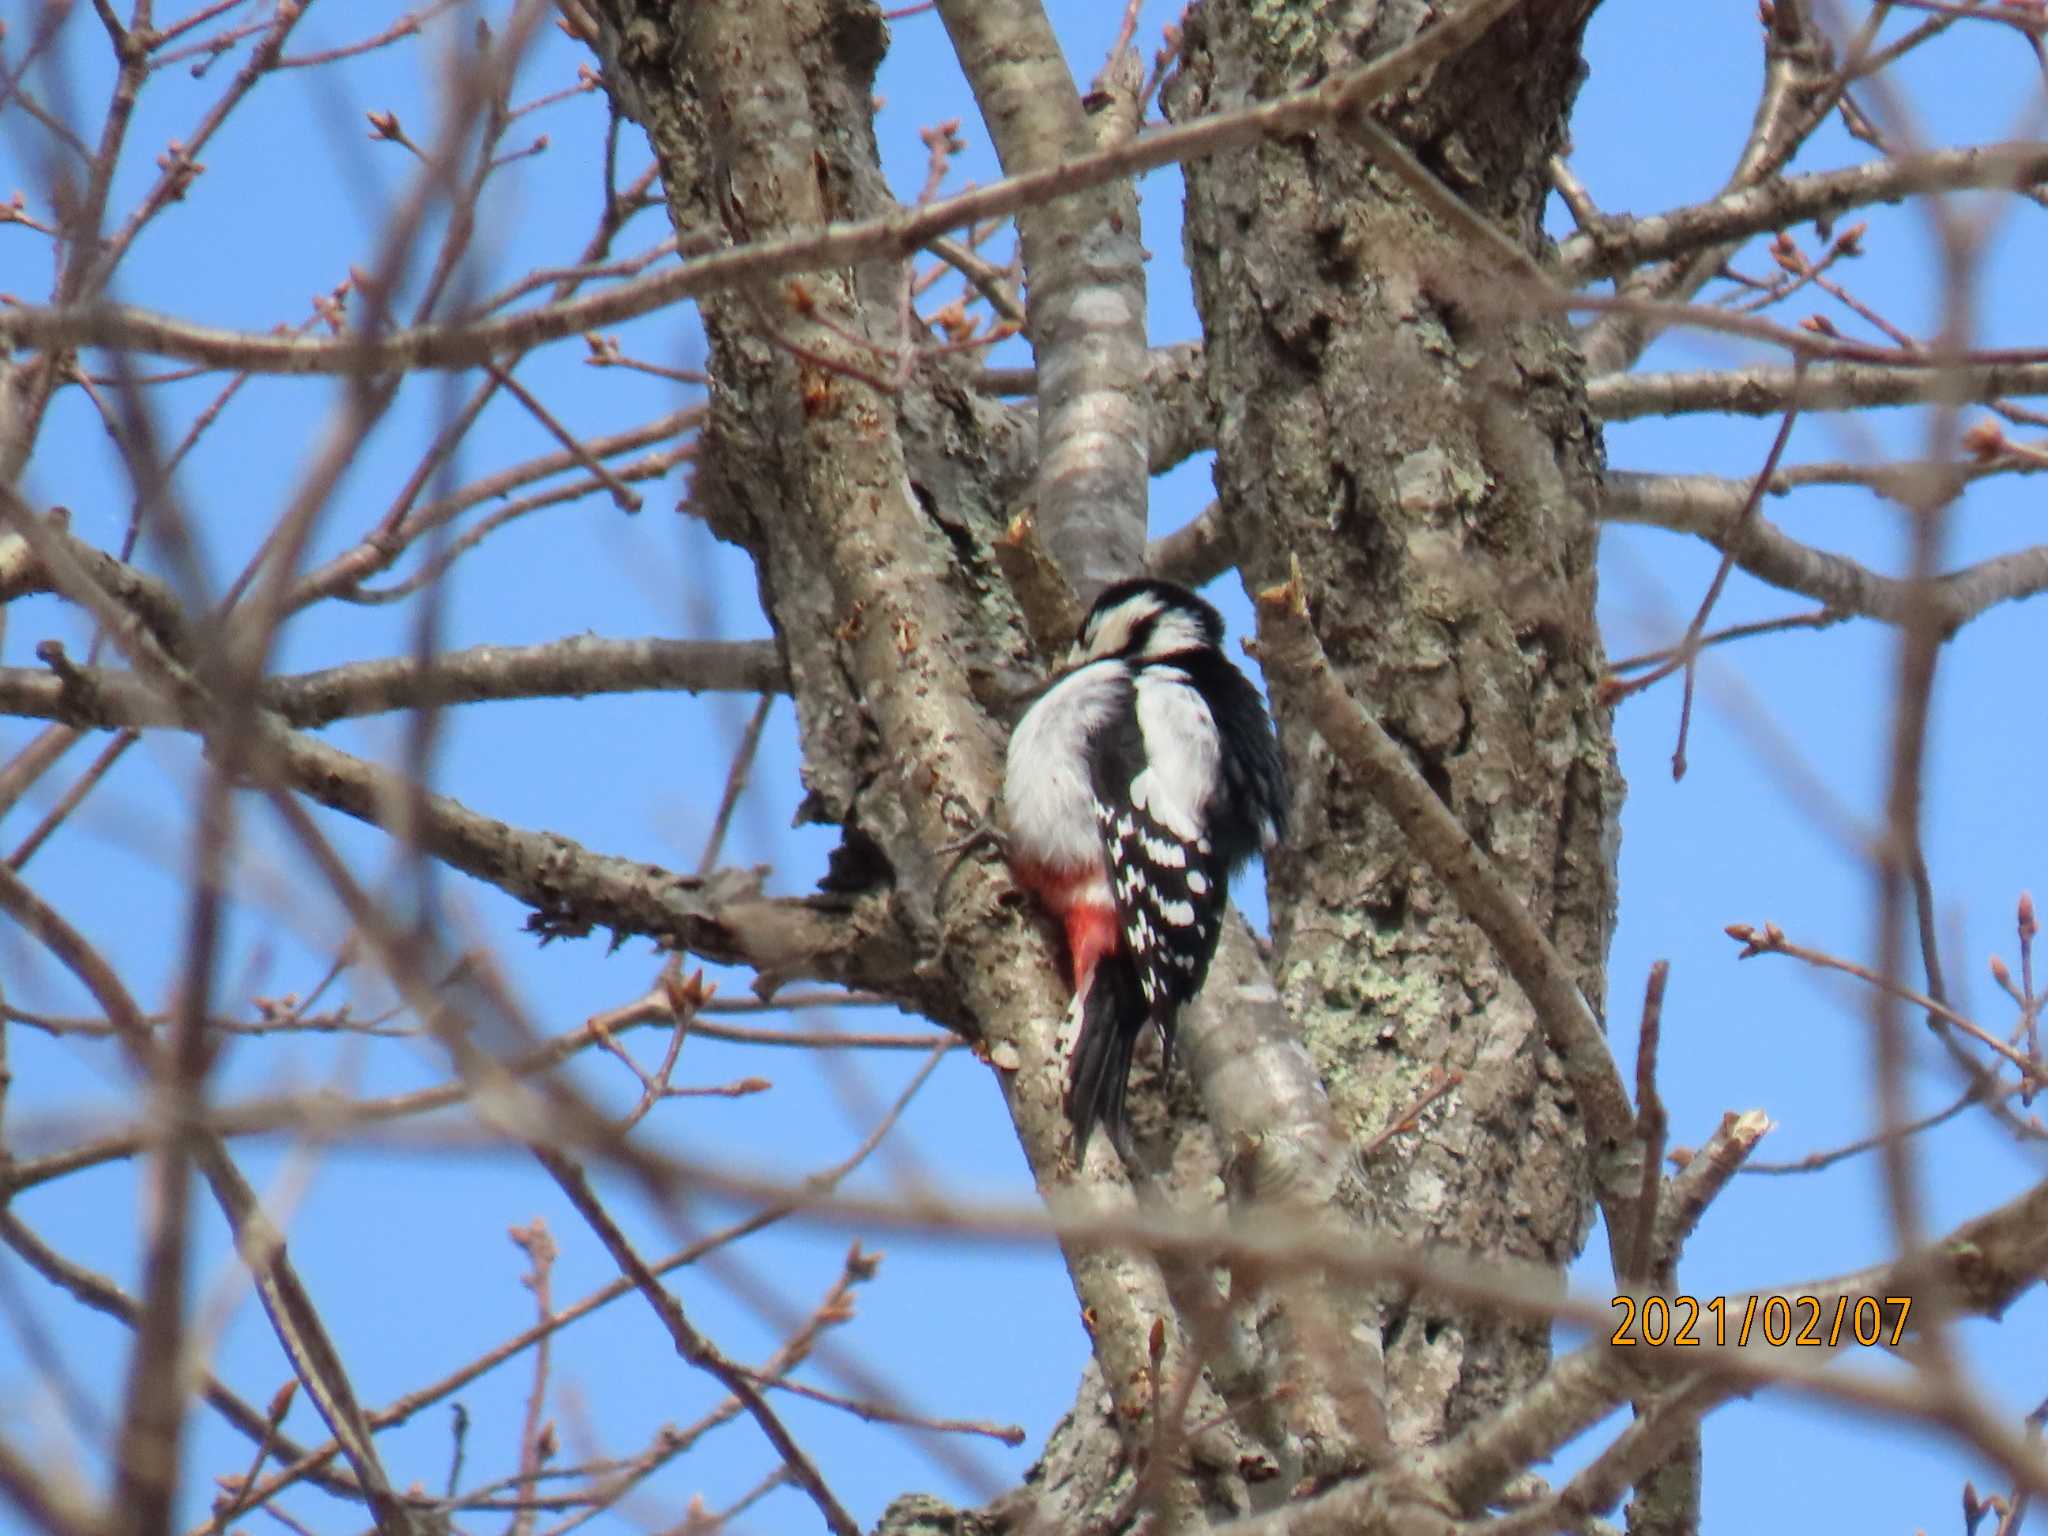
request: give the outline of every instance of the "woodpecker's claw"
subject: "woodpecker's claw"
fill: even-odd
[[[982,847],[993,847],[1004,858],[1008,858],[1008,841],[999,826],[984,814],[979,824],[962,837],[939,847],[936,851],[939,856],[952,855],[934,890],[933,905],[935,909],[943,905],[948,886],[970,854]]]
[[[940,854],[957,854],[961,856],[979,846],[989,845],[1007,853],[1007,838],[998,824],[985,815],[976,827],[962,837],[942,845],[935,851]]]

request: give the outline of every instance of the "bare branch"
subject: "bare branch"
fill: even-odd
[[[1680,1381],[1646,1403],[1635,1420],[1607,1449],[1556,1493],[1510,1515],[1478,1525],[1475,1532],[1488,1536],[1515,1536],[1575,1528],[1591,1516],[1611,1510],[1625,1491],[1689,1442],[1697,1447],[1696,1426],[1702,1416],[1726,1399],[1727,1392],[1708,1377]]]
[[[34,1528],[53,1536],[101,1536],[105,1529],[97,1510],[84,1506],[68,1486],[46,1474],[52,1470],[0,1440],[0,1495],[33,1524]]]
[[[47,1245],[10,1210],[0,1210],[0,1239],[28,1266],[85,1307],[113,1318],[133,1330],[140,1318],[139,1304],[110,1280],[65,1258]],[[257,1444],[269,1440],[280,1456],[296,1459],[306,1454],[294,1439],[273,1433],[267,1414],[238,1396],[210,1372],[199,1380],[197,1394],[228,1423]],[[354,1497],[357,1490],[349,1478],[321,1470],[312,1474],[316,1482],[342,1497]],[[142,1137],[130,1137],[127,1156],[142,1149]]]
[[[1796,365],[1760,364],[1748,368],[1602,376],[1588,381],[1588,402],[1604,421],[1627,421],[1649,416],[1707,412],[1754,416],[1777,415],[1797,399],[1806,411],[1844,410],[1875,406],[1998,400],[2048,394],[2048,362],[2029,360],[1975,361],[1967,357],[1943,362],[1903,357],[1896,363],[1816,362],[1806,367],[1803,380]]]
[[[405,1536],[416,1529],[413,1518],[387,1477],[372,1442],[370,1426],[354,1394],[344,1363],[286,1252],[285,1239],[264,1214],[254,1192],[217,1139],[206,1136],[196,1146],[197,1161],[229,1222],[238,1250],[255,1281],[257,1293],[286,1356],[352,1468],[377,1529],[385,1536]]]
[[[481,646],[437,655],[424,665],[410,657],[350,663],[323,671],[269,679],[262,687],[263,706],[299,728],[318,728],[342,719],[490,701],[651,691],[777,693],[787,687],[773,642],[618,640],[573,636],[526,647]],[[73,665],[66,658],[47,671],[0,667],[0,712],[107,729],[158,727],[200,728],[129,671]]]
[[[1764,84],[1751,127],[1728,181],[1730,190],[1769,182],[1827,118],[1846,86],[1846,77],[1832,71],[1828,41],[1816,24],[1809,0],[1778,0],[1766,17]],[[1719,270],[1733,251],[1729,241],[1687,253],[1635,276],[1619,287],[1624,301],[1651,301],[1658,306],[1690,299]],[[1621,372],[1632,366],[1664,324],[1654,312],[1623,307],[1587,327],[1581,345],[1593,375]]]
[[[1703,203],[1640,218],[1605,215],[1595,227],[1570,237],[1559,246],[1555,268],[1562,282],[1575,285],[1620,273],[1647,260],[1663,259],[1811,219],[1824,219],[1863,205],[1895,201],[1915,193],[1975,188],[2016,189],[2048,182],[2048,150],[2037,144],[2018,142],[1894,156],[1839,170],[1771,179],[1739,186]]]
[[[1031,300],[1028,319],[1038,371],[1040,462],[1036,511],[1048,551],[1085,604],[1100,588],[1140,567],[1146,523],[1146,302],[1135,185],[1118,183],[1016,212]],[[1092,130],[1060,45],[1039,0],[940,0],[939,9],[1007,174],[1049,169],[1084,155],[1096,141],[1111,149],[1136,140],[1138,80],[1135,51],[1118,49],[1119,81],[1102,95],[1111,105]]]
[[[1638,523],[1694,535],[1731,555],[1740,567],[1769,584],[1812,597],[1834,611],[1905,623],[1915,603],[1927,605],[1947,635],[1994,606],[2048,591],[2048,544],[2009,553],[1937,577],[1919,593],[1907,582],[1877,574],[1849,558],[1799,543],[1762,516],[1742,517],[1749,496],[1743,482],[1708,476],[1647,476],[1618,471],[1608,477],[1601,503],[1601,515],[1610,521]]]
[[[780,693],[787,687],[775,645],[768,641],[617,640],[583,634],[528,647],[483,646],[437,654],[424,667],[412,657],[349,664],[323,671],[273,679],[265,684],[264,704],[293,726],[316,727],[339,719],[418,708],[435,708],[493,700],[650,691]]]
[[[1211,502],[1189,523],[1177,531],[1153,541],[1147,550],[1146,569],[1150,575],[1192,587],[1201,587],[1237,563],[1230,532],[1219,503]]]
[[[718,1379],[753,1417],[782,1460],[793,1482],[809,1495],[835,1536],[862,1536],[861,1528],[833,1495],[809,1456],[798,1446],[751,1378],[690,1323],[680,1304],[664,1286],[608,1214],[579,1165],[554,1149],[534,1144],[532,1152],[601,1241],[619,1268],[646,1300],[669,1333],[679,1356]]]
[[[758,280],[846,266],[875,257],[905,257],[939,235],[1146,170],[1231,148],[1268,135],[1301,132],[1358,111],[1460,50],[1521,0],[1472,0],[1400,49],[1308,88],[1196,122],[1165,127],[1043,170],[1033,171],[920,207],[758,242],[686,261],[681,266],[595,294],[476,324],[416,326],[373,338],[293,339],[192,324],[158,313],[114,305],[20,306],[0,310],[0,344],[54,350],[90,346],[119,348],[260,373],[377,375],[403,370],[481,367],[498,358],[646,314],[688,298]]]
[[[394,774],[303,736],[288,733],[271,744],[275,752],[263,769],[321,803],[402,836],[410,813],[420,820],[409,829],[427,851],[536,907],[535,928],[551,936],[580,936],[600,927],[664,937],[710,960],[753,966],[770,986],[788,977],[809,977],[895,993],[912,979],[911,953],[884,896],[851,903],[837,898],[771,899],[760,895],[761,872],[725,871],[703,880],[583,849],[558,834],[528,832],[473,812],[448,796],[414,792]],[[947,1010],[928,997],[937,1014]]]
[[[409,1393],[370,1417],[378,1431],[403,1424],[536,1344],[636,1290],[632,1279],[622,1276],[538,1322],[445,1377]],[[807,1191],[830,1191],[869,1158],[931,1075],[943,1052],[931,1048],[926,1062],[851,1154],[805,1181]],[[657,1276],[668,1274],[789,1217],[798,1207],[772,1204],[739,1221],[688,1244],[649,1266]],[[324,1467],[340,1449],[332,1440],[310,1452],[287,1450],[294,1461],[244,1497],[251,1505],[261,1503],[300,1479],[328,1482]],[[664,1461],[690,1447],[702,1434],[742,1412],[738,1398],[728,1397],[687,1432],[663,1432]],[[638,1015],[635,1004],[590,1021],[579,1034],[586,1043],[602,1030],[622,1027]],[[796,1363],[806,1342],[801,1335],[788,1341],[762,1369],[778,1376]],[[659,1006],[660,1020],[667,1021],[667,1007],[652,993],[642,1002]],[[468,1090],[457,1084],[457,1097]],[[620,1492],[632,1482],[621,1481]]]
[[[2002,1040],[1965,1015],[1927,995],[1918,992],[1889,975],[1835,955],[1790,941],[1775,923],[1765,923],[1761,931],[1743,923],[1728,926],[1728,935],[1745,946],[1737,957],[1744,960],[1760,954],[1782,955],[1818,967],[1855,976],[1882,994],[1926,1010],[1930,1027],[1951,1026],[2000,1056],[2017,1069],[2024,1080],[2048,1081],[2043,1063]],[[1888,1134],[1888,1140],[1902,1139],[1904,1122],[1900,1131]]]

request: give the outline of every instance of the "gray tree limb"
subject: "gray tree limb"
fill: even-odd
[[[1599,225],[1563,240],[1556,254],[1556,275],[1570,286],[1620,274],[1646,261],[1674,257],[1807,220],[1828,218],[1858,207],[1896,201],[1915,193],[1971,189],[2018,189],[2048,182],[2048,148],[2038,143],[2016,142],[1891,156],[1844,169],[1742,183],[1705,202],[1642,217],[1606,216]]]
[[[1036,514],[1045,545],[1084,603],[1108,583],[1134,573],[1142,563],[1146,523],[1146,297],[1135,185],[1125,180],[1021,210],[1016,214],[1030,296],[1029,327],[1036,363],[1040,454]],[[1051,169],[1088,153],[1097,140],[1049,20],[1037,0],[940,0],[940,13],[1007,175]],[[1102,147],[1131,141],[1136,135],[1137,81],[1131,78],[1109,92]]]
[[[1943,633],[1951,633],[1995,605],[2048,591],[2048,544],[1993,557],[1939,577],[1926,586],[1876,573],[1856,561],[1794,540],[1762,515],[1741,516],[1749,492],[1745,483],[1712,476],[1646,475],[1618,472],[1608,476],[1601,502],[1603,518],[1691,534],[1733,555],[1739,567],[1771,585],[1810,596],[1836,610],[1900,624],[1932,610]]]
[[[432,709],[488,701],[648,691],[782,693],[788,687],[772,641],[613,640],[574,636],[533,646],[482,646],[439,654],[424,664],[411,657],[358,662],[316,672],[267,679],[261,691],[262,705],[294,728],[317,728],[344,719],[415,709]],[[152,685],[127,670],[71,664],[68,658],[46,670],[0,667],[0,712],[104,729],[163,727],[200,728],[200,722],[180,712]]]
[[[1792,365],[1765,364],[1735,369],[1610,375],[1593,379],[1588,386],[1589,402],[1602,419],[1615,422],[1698,411],[1759,416],[1780,415],[1796,398],[1804,411],[1847,410],[1874,406],[1991,400],[2048,394],[2048,362],[2022,361],[1938,365],[1931,358],[1921,363],[1902,358],[1896,365],[1853,362],[1815,362],[1801,372]]]

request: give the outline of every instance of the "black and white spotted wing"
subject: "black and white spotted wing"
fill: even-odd
[[[1102,733],[1091,765],[1097,819],[1124,946],[1146,1017],[1159,1026],[1169,1055],[1179,1009],[1200,990],[1216,947],[1226,902],[1232,850],[1217,848],[1208,821],[1208,801],[1221,748],[1215,719],[1182,668],[1153,664],[1138,670],[1130,710],[1117,729]]]

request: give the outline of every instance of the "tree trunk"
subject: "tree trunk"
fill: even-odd
[[[1569,334],[1557,319],[1488,310],[1488,271],[1336,130],[1191,164],[1188,234],[1219,432],[1217,488],[1251,588],[1283,580],[1299,558],[1326,647],[1349,687],[1378,711],[1599,999],[1611,910],[1618,781],[1598,685],[1592,498],[1600,455]],[[997,406],[943,366],[919,368],[892,394],[859,381],[887,366],[847,338],[894,347],[900,266],[881,262],[704,300],[714,386],[695,500],[721,534],[751,551],[797,697],[811,814],[847,829],[849,898],[883,905],[905,944],[932,959],[909,1002],[1019,1057],[1003,1084],[1042,1190],[1072,1187],[1049,1034],[1060,1005],[1044,938],[983,871],[937,900],[939,848],[992,798],[1004,693],[1032,675],[1029,646],[992,549],[1034,471],[1030,414]],[[1571,1097],[1531,1011],[1484,940],[1312,733],[1298,699],[1274,700],[1296,773],[1297,838],[1273,863],[1274,975],[1330,1093],[1281,1082],[1270,1142],[1336,1126],[1338,1157],[1233,1186],[1291,1186],[1293,1210],[1340,1211],[1356,1231],[1562,1267],[1585,1237],[1591,1195]],[[1336,1399],[1375,1395],[1382,1347],[1396,1440],[1432,1441],[1503,1401],[1547,1360],[1546,1331],[1390,1292],[1321,1294],[1338,1330],[1231,1280],[1233,1315],[1216,1315],[1212,1275],[1121,1254],[1068,1252],[1098,1357],[1032,1486],[977,1518],[907,1499],[883,1523],[903,1531],[964,1521],[1129,1523],[1135,1474],[1151,1447],[1153,1324],[1167,1321],[1166,1380],[1200,1340],[1213,1380],[1186,1404],[1187,1422],[1211,1424],[1146,1492],[1176,1522],[1270,1506],[1296,1484],[1372,1465],[1385,1429]],[[870,118],[872,72],[885,41],[876,10],[862,3],[608,0],[615,94],[648,128],[679,235],[745,243],[885,206]],[[1546,171],[1576,79],[1581,9],[1513,19],[1383,116],[1473,206],[1536,248]],[[1330,13],[1210,4],[1191,11],[1169,110],[1188,115],[1267,96],[1405,40],[1421,16],[1388,8],[1364,37]],[[1178,1199],[1200,1199],[1254,1155],[1216,1090],[1227,1064],[1271,1047],[1256,954],[1227,945],[1204,1004],[1225,1021],[1194,1032],[1189,1065],[1208,1107],[1172,1083],[1173,1126],[1139,1125]],[[1374,1147],[1360,1180],[1341,1154],[1398,1122],[1442,1070],[1462,1075],[1409,1132]],[[1226,1027],[1255,1037],[1219,1050]]]
[[[1049,1196],[1081,1182],[1069,1152],[1054,1031],[1066,1003],[1059,960],[1045,930],[989,861],[970,862],[940,888],[950,845],[994,807],[1005,707],[1038,672],[994,546],[1028,481],[1031,414],[1003,407],[967,387],[974,363],[922,367],[891,392],[862,381],[889,366],[850,338],[895,346],[903,264],[887,261],[704,298],[701,308],[710,345],[711,405],[693,497],[718,534],[748,549],[787,665],[799,718],[809,816],[844,830],[831,882],[844,899],[872,908],[862,921],[920,957],[913,986],[878,975],[868,982],[976,1039],[992,1057],[1038,1186]],[[692,0],[689,5],[607,0],[614,97],[642,121],[658,159],[678,235],[742,244],[877,211],[885,197],[871,124],[873,76],[885,39],[877,8],[860,0]],[[1156,1325],[1178,1315],[1158,1266],[1142,1254],[1069,1246],[1066,1258],[1104,1383],[1086,1394],[1093,1429],[1068,1511],[1106,1499],[1149,1435],[1153,1404],[1148,1348]],[[1244,1509],[1235,1433],[1226,1424],[1191,1437],[1203,1477],[1175,1482],[1180,1514]],[[1206,1388],[1192,1397],[1191,1418],[1223,1425],[1222,1406]],[[1085,1183],[1086,1196],[1129,1208],[1129,1191]]]
[[[1219,429],[1216,487],[1250,589],[1285,580],[1298,559],[1324,646],[1351,693],[1372,708],[1553,938],[1597,1010],[1613,910],[1619,798],[1595,619],[1595,489],[1602,459],[1576,352],[1562,319],[1490,304],[1489,256],[1437,222],[1342,129],[1263,144],[1189,165],[1186,234]],[[1530,1009],[1483,938],[1306,723],[1303,704],[1282,689],[1274,701],[1296,775],[1297,833],[1271,863],[1276,978],[1345,1126],[1362,1143],[1399,1120],[1444,1070],[1463,1080],[1367,1159],[1371,1227],[1381,1237],[1563,1267],[1586,1237],[1591,1194],[1572,1097]],[[1584,5],[1525,5],[1416,91],[1373,116],[1473,208],[1537,253],[1548,172],[1579,76]],[[1179,119],[1268,97],[1407,41],[1424,18],[1422,6],[1292,6],[1209,0],[1191,10],[1167,110]],[[1547,1329],[1389,1295],[1380,1321],[1396,1440],[1433,1441],[1508,1398],[1548,1360]]]

